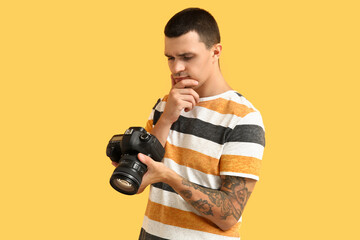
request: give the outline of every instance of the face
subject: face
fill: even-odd
[[[200,41],[199,36],[196,32],[192,31],[178,37],[174,38],[165,37],[165,55],[168,59],[168,63],[171,73],[172,81],[173,85],[184,79],[192,79],[198,81],[198,84],[194,90],[200,89],[209,83],[212,76],[216,68],[218,68],[218,56],[216,56],[216,44],[212,49],[207,49],[204,43]]]

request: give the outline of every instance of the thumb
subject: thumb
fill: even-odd
[[[143,163],[148,166],[149,165],[151,164],[152,159],[148,156],[141,153],[138,154],[138,159]]]

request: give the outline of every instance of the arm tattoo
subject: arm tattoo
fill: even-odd
[[[225,220],[229,216],[233,216],[237,220],[239,219],[243,211],[249,197],[250,197],[251,193],[246,186],[246,179],[239,177],[225,176],[222,183],[222,190],[211,189],[192,183],[185,179],[183,179],[182,184],[186,186],[190,187],[203,193],[207,195],[211,203],[206,200],[200,199],[196,201],[192,199],[190,202],[195,209],[202,213],[206,215],[213,215],[212,208],[214,205],[219,207],[221,211],[221,219]],[[190,190],[186,190],[181,192],[182,195],[189,199],[191,198],[193,194]],[[234,202],[238,204],[239,208],[234,205]]]
[[[192,200],[189,200],[190,204],[197,210],[205,215],[212,215],[213,217],[212,207],[215,206],[211,204],[206,200],[205,200],[200,199],[196,201]],[[192,196],[192,192],[189,190],[184,190],[180,192],[185,198],[190,199]]]
[[[237,177],[226,176],[223,183],[222,187],[228,189],[232,196],[237,201],[240,206],[241,210],[242,213],[243,211],[245,206],[252,192],[249,191],[246,186],[246,180],[245,178]]]
[[[181,194],[182,195],[186,198],[190,199],[192,196],[192,192],[189,190],[184,190],[180,192]]]
[[[190,202],[192,206],[196,209],[201,213],[205,215],[209,215],[213,216],[212,207],[215,206],[211,204],[206,200],[199,199],[198,201],[192,201]]]

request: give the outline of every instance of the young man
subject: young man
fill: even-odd
[[[243,96],[231,89],[222,76],[219,66],[219,59],[222,49],[218,27],[214,18],[205,10],[194,8],[180,11],[170,19],[165,28],[165,52],[171,73],[172,88],[169,93],[156,104],[149,119],[146,129],[158,138],[165,147],[165,156],[162,162],[156,162],[144,155],[139,154],[138,159],[148,166],[148,171],[144,176],[139,190],[140,194],[147,186],[151,185],[148,205],[139,239],[238,239],[242,213],[258,179],[260,165],[265,143],[264,136],[264,129],[260,113]]]

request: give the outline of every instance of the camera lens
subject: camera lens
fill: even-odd
[[[131,193],[138,189],[138,188],[137,184],[129,179],[125,179],[115,178],[111,181],[111,185],[116,189],[121,192]]]
[[[136,155],[124,155],[119,162],[119,166],[114,170],[113,174],[110,179],[110,183],[113,188],[118,191],[125,194],[130,195],[136,194],[141,184],[143,176],[147,170],[147,167],[137,159]]]

